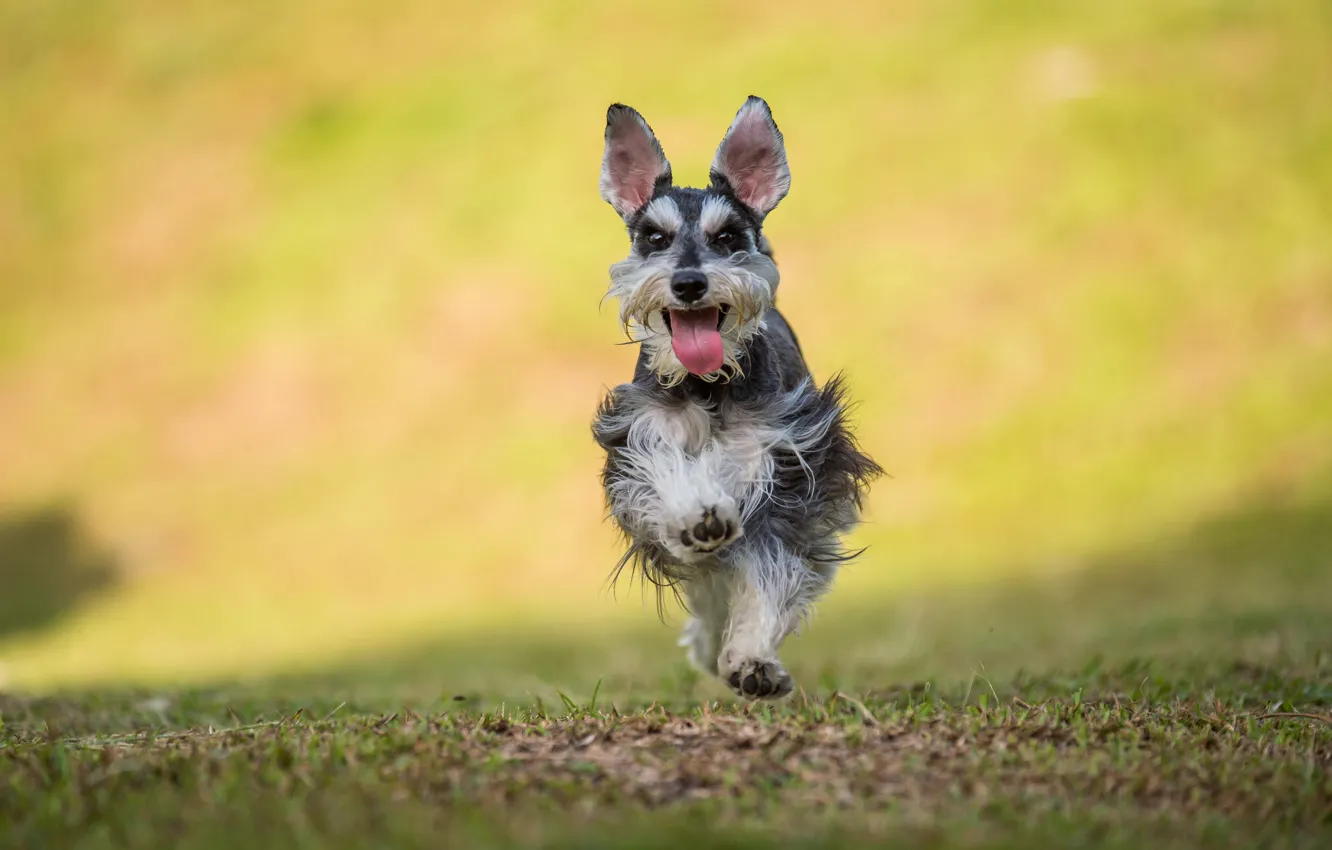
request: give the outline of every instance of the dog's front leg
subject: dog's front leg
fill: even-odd
[[[718,661],[718,675],[739,695],[748,699],[780,699],[792,691],[794,683],[776,655],[782,643],[800,624],[813,602],[830,586],[833,568],[822,565],[809,565],[776,542],[761,546],[746,546],[729,558],[732,565],[732,592],[729,618],[724,629],[723,644]]]
[[[685,564],[702,563],[743,534],[740,516],[740,481],[726,457],[710,439],[707,412],[688,407],[681,410],[655,410],[639,414],[623,432],[622,444],[605,439],[609,454],[605,481],[613,514],[622,527],[636,540],[649,540],[665,549],[676,560]],[[615,436],[609,427],[602,430]]]
[[[687,564],[703,563],[722,547],[738,539],[743,533],[737,499],[711,470],[705,459],[694,459],[675,446],[659,442],[649,452],[623,452],[608,483],[613,515],[624,530],[637,540],[649,540],[661,546],[679,562]]]
[[[653,469],[653,485],[660,503],[657,531],[661,544],[677,559],[686,564],[706,562],[718,550],[740,538],[743,533],[739,505],[739,495],[719,453],[711,447],[695,456],[673,448],[665,452]]]

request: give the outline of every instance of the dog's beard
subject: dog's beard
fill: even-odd
[[[747,342],[763,329],[764,313],[773,303],[780,275],[770,257],[757,253],[737,253],[724,260],[705,263],[700,268],[709,280],[707,304],[727,307],[721,321],[722,363],[721,368],[698,377],[710,382],[743,374],[742,362]],[[671,333],[665,314],[670,303],[670,279],[676,267],[670,259],[653,260],[632,256],[610,267],[611,285],[607,295],[619,300],[619,318],[626,334],[632,340],[641,342],[648,355],[648,364],[664,386],[674,386],[691,374],[673,350]]]

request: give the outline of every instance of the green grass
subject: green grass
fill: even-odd
[[[855,843],[861,839],[915,846],[1323,846],[1329,828],[1327,723],[1279,714],[1332,711],[1332,242],[1332,16],[1321,0],[1117,2],[765,2],[760,10],[689,1],[653,16],[607,2],[164,4],[136,0],[18,0],[0,6],[0,834],[0,844],[173,846],[510,844]],[[794,190],[766,224],[783,271],[781,299],[819,376],[848,371],[861,441],[892,475],[875,485],[856,544],[870,546],[784,656],[804,691],[788,706],[744,712],[686,667],[649,599],[603,588],[619,547],[604,519],[588,420],[604,386],[625,379],[633,362],[600,298],[624,234],[595,189],[605,105],[624,100],[649,117],[682,182],[699,182],[733,110],[752,92],[770,100],[788,142]]]
[[[870,842],[903,847],[1158,846],[1203,847],[1320,847],[1332,837],[1332,571],[1325,569],[1332,515],[1325,502],[1268,505],[1226,515],[1160,545],[1121,551],[1065,579],[902,597],[821,617],[784,654],[801,685],[793,699],[778,705],[741,705],[685,665],[668,629],[644,622],[620,629],[512,625],[298,673],[181,687],[86,689],[0,699],[0,838],[69,847],[434,846],[448,839],[467,846],[840,846]]]
[[[15,845],[223,847],[273,843],[289,846],[435,846],[449,838],[473,846],[673,846],[683,840],[703,846],[837,846],[866,842],[929,847],[1117,846],[1317,847],[1332,835],[1332,714],[1292,711],[1332,703],[1327,681],[1332,662],[1285,658],[1282,673],[1239,665],[1210,677],[1162,678],[1143,665],[957,691],[920,686],[854,696],[799,697],[786,705],[741,708],[714,703],[636,708],[600,702],[476,709],[448,701],[372,715],[344,704],[308,704],[284,717],[262,701],[223,702],[217,694],[180,694],[180,705],[157,705],[120,696],[108,700],[3,702],[6,722],[0,753],[0,810],[11,814],[2,831]],[[146,711],[162,712],[148,732],[89,732],[132,723]],[[1207,680],[1207,692],[1181,697]]]

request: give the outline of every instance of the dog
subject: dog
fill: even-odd
[[[671,166],[651,128],[636,110],[618,103],[608,108],[600,194],[624,220],[632,247],[627,258],[611,266],[608,296],[618,300],[621,325],[640,350],[632,381],[610,389],[594,416],[593,437],[607,454],[601,476],[609,512],[629,545],[611,580],[627,567],[655,585],[681,596],[689,615],[681,640],[693,664],[747,699],[780,699],[793,691],[793,680],[777,656],[783,641],[801,625],[842,564],[859,554],[844,547],[843,536],[859,522],[862,497],[881,469],[858,447],[847,421],[846,393],[840,374],[817,388],[790,325],[773,305],[780,277],[762,225],[791,187],[784,140],[765,100],[751,96],[739,110],[714,156],[707,189],[674,187]]]

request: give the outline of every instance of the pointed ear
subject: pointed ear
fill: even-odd
[[[751,95],[740,109],[716,153],[710,172],[713,187],[721,191],[730,190],[736,198],[762,216],[770,212],[790,190],[790,176],[782,136],[765,101]]]
[[[608,109],[600,187],[602,196],[626,220],[650,201],[656,190],[670,187],[672,180],[671,167],[651,129],[639,113],[632,108],[621,104],[614,104]]]

